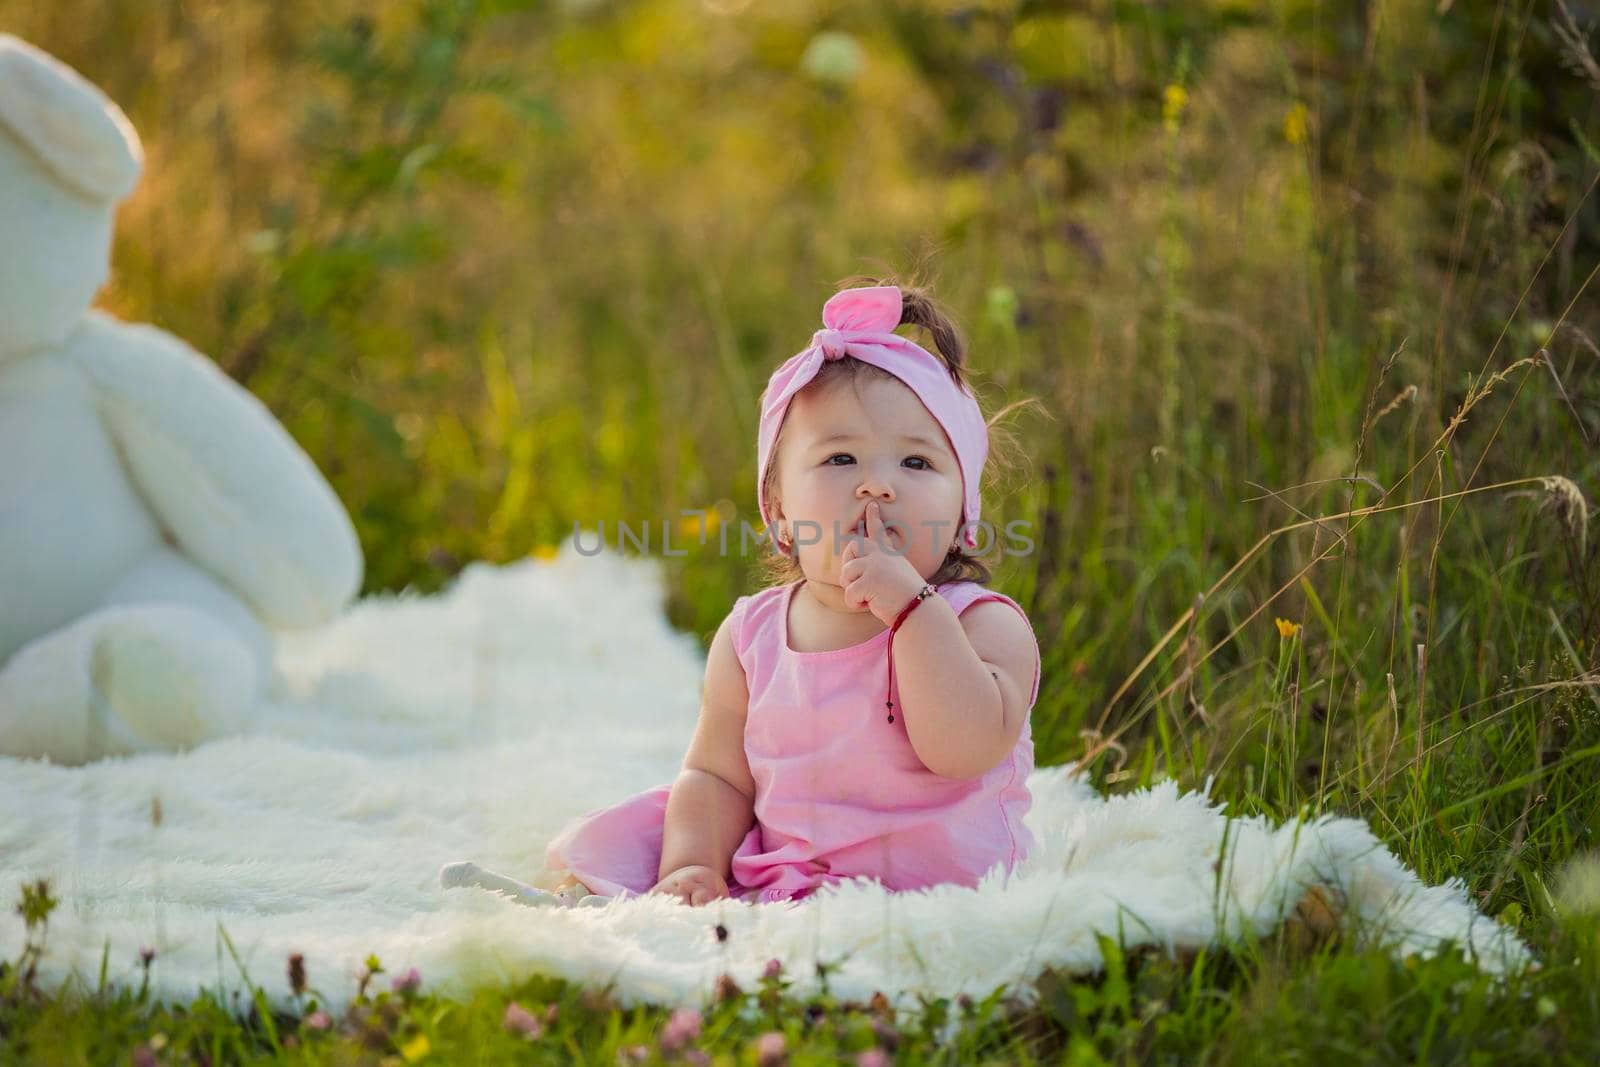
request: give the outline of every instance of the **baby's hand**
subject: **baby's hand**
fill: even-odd
[[[682,901],[693,906],[698,906],[730,895],[727,884],[720,874],[709,867],[701,865],[691,865],[677,869],[659,881],[649,892],[676,896]]]
[[[846,605],[852,608],[866,608],[887,625],[891,625],[899,612],[922,587],[925,582],[907,557],[909,543],[898,552],[890,550],[889,532],[882,520],[878,504],[875,500],[868,503],[866,510],[867,538],[856,536],[849,539],[841,553],[840,577]]]

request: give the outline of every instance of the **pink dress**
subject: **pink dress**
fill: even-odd
[[[1035,841],[1022,820],[1032,801],[1025,782],[1033,766],[1033,740],[1027,723],[1009,756],[980,777],[952,780],[924,767],[910,743],[899,701],[893,724],[886,719],[888,629],[861,643],[834,651],[796,652],[788,645],[788,604],[801,581],[738,598],[730,612],[730,631],[750,694],[743,742],[755,785],[754,824],[731,858],[730,893],[751,902],[799,899],[824,884],[866,876],[893,890],[910,890],[947,882],[971,886],[998,863],[1008,872],[1027,856]],[[656,882],[670,782],[587,813],[570,822],[547,847],[546,864],[572,873],[595,893],[609,896],[646,893]],[[958,615],[979,600],[999,600],[1026,616],[1016,602],[975,582],[951,582],[937,589]],[[1033,640],[1034,674],[1027,705],[1031,712],[1040,684],[1037,640]]]

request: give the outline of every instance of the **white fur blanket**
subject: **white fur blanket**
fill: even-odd
[[[1309,885],[1329,886],[1366,933],[1401,953],[1430,954],[1452,940],[1496,972],[1528,962],[1527,950],[1508,929],[1478,913],[1460,884],[1425,887],[1358,820],[1331,818],[1276,828],[1261,819],[1230,820],[1203,796],[1168,785],[1105,799],[1055,766],[1031,778],[1038,849],[1010,883],[890,895],[865,882],[834,888],[797,904],[719,903],[698,910],[661,897],[626,898],[596,909],[529,909],[482,890],[438,888],[438,867],[460,858],[549,887],[557,876],[541,870],[544,844],[572,816],[674,778],[695,721],[703,658],[695,641],[666,624],[657,562],[577,554],[569,544],[558,559],[499,568],[475,565],[439,597],[368,598],[326,628],[284,639],[279,660],[290,686],[251,733],[178,754],[112,759],[76,769],[0,756],[0,956],[16,959],[26,935],[15,905],[22,881],[49,876],[61,904],[50,918],[41,977],[52,986],[75,971],[92,989],[106,942],[110,981],[138,982],[140,947],[154,948],[150,991],[162,1001],[188,1001],[204,986],[229,994],[243,985],[218,929],[226,929],[253,983],[287,1006],[286,956],[303,952],[311,985],[334,1010],[352,999],[364,958],[375,952],[391,974],[416,966],[426,988],[459,993],[468,982],[514,978],[533,969],[613,988],[622,1003],[697,1004],[724,971],[749,989],[769,958],[783,960],[801,992],[816,988],[815,962],[836,964],[827,981],[837,995],[865,999],[878,990],[914,1010],[916,994],[982,997],[1004,982],[1026,1000],[1027,980],[1047,966],[1086,973],[1102,965],[1096,933],[1171,950],[1268,932],[1284,920]]]

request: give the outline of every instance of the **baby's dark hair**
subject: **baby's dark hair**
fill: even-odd
[[[899,324],[921,327],[933,340],[931,352],[940,357],[958,388],[966,383],[967,342],[953,320],[929,292],[929,286],[914,276],[903,282],[892,273],[880,276],[857,274],[837,282],[834,292],[849,288],[895,285],[901,290],[902,312]],[[989,433],[989,452],[984,474],[986,484],[1010,475],[1019,467],[1022,453],[1014,434],[997,422],[1016,409],[1038,403],[1030,398],[1009,404],[985,420]],[[981,553],[972,552],[961,541],[953,545],[929,582],[935,585],[953,581],[971,581],[986,585],[993,580],[990,563],[1000,539],[995,535]],[[837,360],[826,362],[801,392],[828,387],[833,382],[847,381],[857,390],[862,379],[899,379],[880,368],[847,355]],[[761,576],[767,584],[789,584],[804,576],[796,555],[786,554],[774,547],[761,558]],[[772,448],[761,492],[769,504],[779,500],[777,481],[778,460],[788,423],[785,419]]]

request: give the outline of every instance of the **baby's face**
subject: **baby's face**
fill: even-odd
[[[904,556],[925,579],[937,571],[957,536],[963,501],[962,474],[944,431],[912,391],[898,380],[875,378],[839,381],[795,395],[786,414],[777,480],[777,511],[786,537],[796,545],[800,565],[808,579],[839,584],[840,553],[863,517],[868,500],[878,499],[892,551]]]

